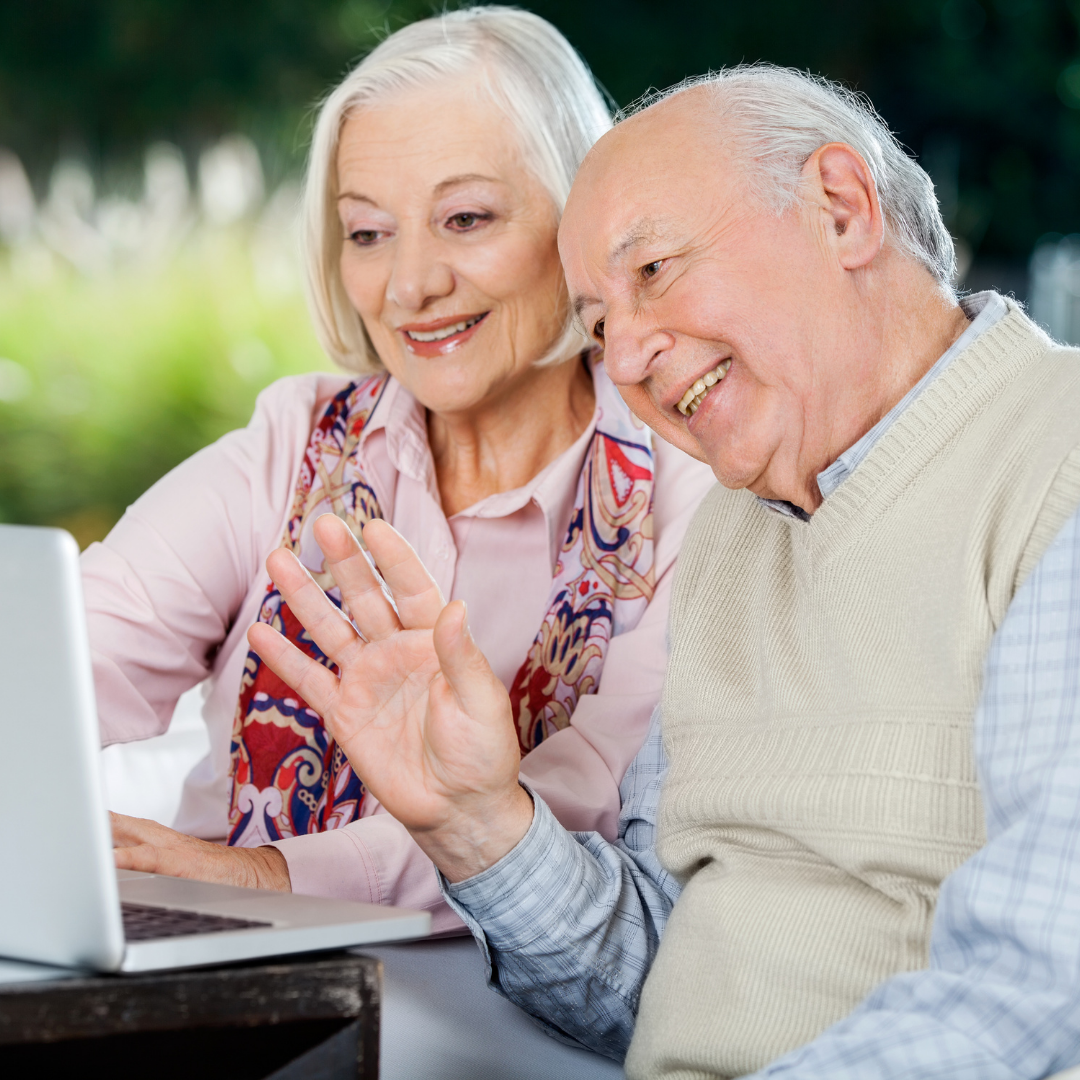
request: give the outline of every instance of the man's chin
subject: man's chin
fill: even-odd
[[[705,445],[703,441],[694,440],[697,444],[697,452],[693,455],[708,465],[719,483],[723,486],[732,490],[757,487],[761,478],[761,470],[748,465],[745,461],[733,460],[728,448]]]

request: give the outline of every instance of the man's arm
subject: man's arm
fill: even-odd
[[[983,693],[975,723],[975,744],[988,833],[988,844],[943,882],[936,911],[929,970],[894,977],[880,986],[860,1007],[813,1042],[767,1067],[759,1076],[791,1078],[900,1077],[1023,1080],[1046,1076],[1080,1063],[1080,511],[1067,524],[1014,599],[988,653]]]
[[[629,1041],[639,992],[678,887],[660,869],[653,853],[656,800],[665,765],[658,729],[625,779],[619,845],[609,845],[594,833],[575,837],[559,828],[546,805],[519,784],[517,735],[508,696],[470,635],[462,603],[444,604],[437,587],[407,543],[383,520],[368,522],[362,534],[383,578],[377,578],[351,531],[332,514],[317,519],[314,531],[351,616],[336,608],[291,553],[279,548],[266,563],[287,604],[341,673],[337,678],[265,623],[251,626],[248,639],[269,667],[317,710],[372,793],[406,828],[442,874],[445,889],[457,892],[459,909],[482,919],[493,945],[501,987],[566,1032],[613,1056],[622,1056]]]
[[[680,885],[659,866],[654,849],[656,810],[660,786],[667,767],[656,709],[647,740],[624,777],[618,839],[611,845],[596,833],[567,833],[542,801],[534,796],[535,815],[528,833],[510,853],[483,873],[455,885],[443,881],[444,895],[473,932],[487,960],[491,985],[558,1035],[571,1037],[593,1050],[619,1060],[624,1058],[633,1030],[640,992]]]

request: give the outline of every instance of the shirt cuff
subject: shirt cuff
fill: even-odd
[[[523,784],[535,803],[533,820],[527,833],[507,855],[483,872],[459,883],[450,883],[439,873],[440,887],[448,903],[467,925],[481,944],[503,952],[524,948],[537,939],[551,935],[565,920],[566,894],[576,888],[580,875],[578,865],[583,856],[577,840],[561,826],[545,802]]]
[[[288,868],[292,891],[297,894],[378,904],[385,902],[381,892],[378,874],[365,846],[343,829],[292,837],[273,842],[270,846],[277,848],[285,858]]]

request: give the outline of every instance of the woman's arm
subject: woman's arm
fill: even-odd
[[[342,384],[342,376],[298,376],[278,381],[260,395],[249,426],[229,434],[178,466],[136,501],[102,543],[91,545],[81,559],[102,741],[106,744],[150,737],[166,730],[180,693],[207,677],[252,587],[265,578],[262,563],[279,541],[291,500],[297,469],[310,435],[314,411]],[[240,646],[247,626],[237,626]]]

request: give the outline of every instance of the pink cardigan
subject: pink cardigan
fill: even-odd
[[[333,395],[348,381],[347,376],[324,374],[284,378],[260,394],[250,425],[228,435],[174,469],[136,502],[103,542],[87,548],[82,564],[103,744],[148,738],[166,730],[180,693],[201,682],[212,751],[187,777],[177,828],[208,839],[222,839],[227,831],[230,738],[249,626],[255,620],[268,582],[264,559],[280,544],[301,461],[313,427]],[[411,542],[447,597],[467,600],[474,635],[503,682],[509,686],[541,623],[559,547],[568,525],[578,475],[595,424],[525,487],[492,496],[447,520],[441,509],[422,407],[393,380],[365,428],[361,449],[363,465],[388,520]],[[614,836],[619,808],[618,784],[641,743],[661,688],[666,662],[666,623],[675,558],[689,520],[713,479],[708,469],[657,439],[654,519],[657,590],[638,626],[611,641],[598,693],[581,698],[569,727],[549,738],[523,760],[521,773],[568,828]],[[339,830],[276,842],[287,860],[294,891],[432,910],[437,933],[462,925],[441,900],[432,866],[401,825],[369,797],[362,818]]]

